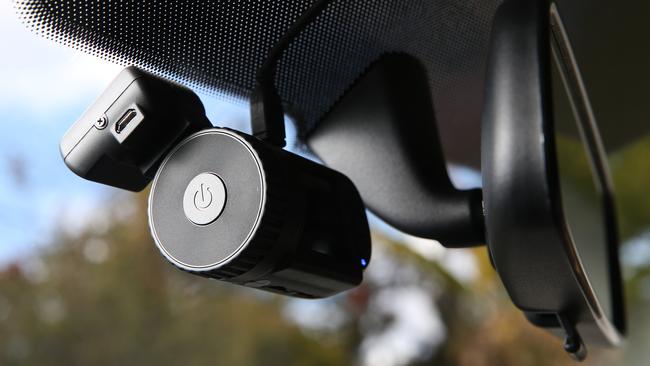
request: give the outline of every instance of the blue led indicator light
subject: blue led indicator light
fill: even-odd
[[[367,263],[366,259],[363,259],[362,257],[361,261],[361,265],[364,267],[366,267],[368,263]]]

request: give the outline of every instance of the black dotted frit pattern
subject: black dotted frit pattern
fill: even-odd
[[[19,16],[28,27],[47,38],[122,65],[134,65],[190,86],[197,90],[235,101],[246,100],[253,85],[255,73],[272,47],[314,0],[227,0],[201,1],[161,0],[153,1],[131,0],[90,1],[80,0],[14,0],[14,5]],[[301,121],[301,133],[307,132],[371,63],[386,52],[406,52],[419,58],[427,65],[435,108],[462,103],[481,105],[479,100],[468,100],[462,88],[482,88],[482,79],[492,18],[500,0],[333,0],[324,13],[295,40],[279,63],[277,82],[282,97]],[[462,106],[453,118],[475,118],[475,114],[464,115]],[[479,99],[483,93],[472,92],[470,99]]]

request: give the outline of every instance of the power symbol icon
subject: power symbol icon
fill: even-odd
[[[200,190],[196,191],[194,198],[194,204],[196,208],[200,210],[204,210],[208,208],[212,204],[213,198],[211,191],[209,186],[205,188],[205,184],[201,183]]]
[[[220,177],[213,173],[201,173],[192,179],[186,188],[183,198],[183,210],[188,220],[197,225],[208,225],[215,221],[221,214],[225,206],[226,200],[226,187]]]

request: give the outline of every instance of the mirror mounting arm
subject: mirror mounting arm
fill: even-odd
[[[388,224],[408,234],[438,241],[447,248],[460,248],[480,246],[486,243],[481,190],[477,188],[465,190],[457,189],[449,177],[447,163],[441,143],[426,69],[418,58],[402,53],[385,54],[367,69],[330,110],[314,130],[307,135],[307,143],[311,150],[329,166],[346,174],[357,186],[367,207]]]

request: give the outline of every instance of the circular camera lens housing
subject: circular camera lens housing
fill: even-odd
[[[190,136],[177,145],[163,161],[154,180],[149,199],[149,222],[153,238],[161,253],[175,266],[191,273],[298,297],[317,298],[329,296],[358,285],[370,258],[370,236],[363,203],[352,182],[340,173],[247,135],[227,129],[208,129]]]

